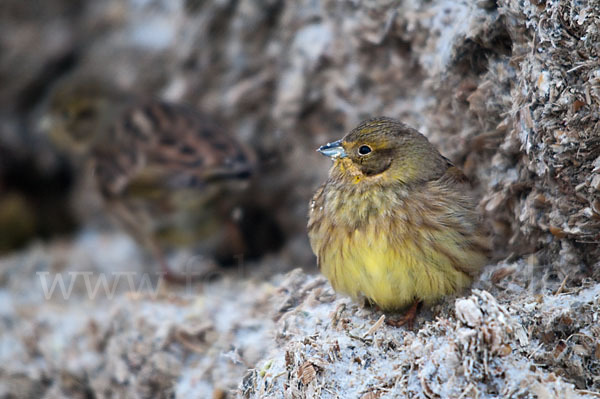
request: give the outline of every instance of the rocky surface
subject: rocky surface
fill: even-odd
[[[600,267],[600,1],[335,1],[223,0],[210,2],[146,0],[92,2],[51,0],[38,4],[9,0],[0,9],[0,196],[0,331],[0,397],[363,397],[561,397],[594,396],[600,389],[600,354],[598,322]],[[72,73],[96,73],[137,94],[190,103],[212,115],[260,154],[259,180],[248,195],[256,205],[271,212],[285,239],[283,250],[210,281],[181,289],[155,285],[154,264],[128,239],[114,232],[98,232],[86,215],[72,213],[69,189],[77,178],[47,141],[38,124],[47,94],[60,79]],[[313,274],[314,261],[304,232],[308,199],[326,175],[329,164],[313,150],[323,143],[340,137],[363,118],[379,114],[400,118],[422,131],[475,182],[498,255],[466,298],[451,298],[421,314],[414,332],[388,327],[377,312],[335,295],[323,279]],[[73,284],[71,296],[43,295],[57,276]],[[100,277],[114,292],[90,296]],[[56,237],[73,229],[75,217],[84,229],[69,238]],[[7,255],[8,247],[25,248]],[[300,266],[308,272],[286,272]],[[50,241],[32,243],[31,236]]]
[[[598,316],[600,309],[600,286],[592,280],[572,289],[561,283],[541,292],[531,289],[535,276],[526,262],[489,266],[469,296],[448,299],[420,313],[413,330],[388,326],[385,321],[393,317],[335,294],[324,277],[297,269],[285,274],[277,273],[287,266],[277,256],[224,274],[211,281],[180,287],[170,286],[153,274],[133,242],[125,236],[87,232],[74,242],[32,247],[24,252],[1,260],[0,352],[0,397],[186,398],[191,397],[291,398],[334,397],[378,398],[382,397],[480,397],[542,398],[597,397],[600,363]]]

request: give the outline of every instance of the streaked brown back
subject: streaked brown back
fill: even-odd
[[[251,174],[254,162],[251,153],[234,138],[217,125],[211,122],[194,110],[184,106],[155,101],[128,109],[112,127],[102,142],[98,143],[93,153],[96,177],[101,190],[108,195],[118,195],[130,185],[141,182],[146,185],[171,189],[201,187],[209,181],[232,178],[246,178]]]

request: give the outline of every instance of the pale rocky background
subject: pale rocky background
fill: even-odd
[[[0,7],[0,252],[0,398],[396,398],[559,398],[600,397],[600,1],[340,1],[216,0],[42,1],[4,0]],[[143,276],[156,265],[126,236],[75,207],[77,174],[49,143],[38,126],[48,92],[62,78],[81,71],[104,75],[129,92],[192,104],[212,116],[258,152],[260,163],[259,178],[248,196],[275,218],[284,245],[198,284],[169,288]],[[362,119],[376,115],[396,116],[424,133],[473,180],[481,199],[481,208],[493,233],[496,255],[470,293],[448,299],[419,315],[414,331],[387,327],[378,312],[337,295],[315,269],[305,230],[308,199],[328,173],[329,161],[313,151],[318,145],[339,138]]]

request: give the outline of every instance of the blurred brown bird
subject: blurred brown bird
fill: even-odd
[[[73,79],[58,86],[50,96],[48,113],[50,136],[54,143],[73,157],[79,165],[90,164],[96,184],[103,197],[108,211],[137,241],[150,250],[160,263],[166,278],[172,281],[179,281],[183,278],[170,271],[165,259],[165,251],[174,247],[191,247],[216,258],[244,253],[244,244],[232,215],[236,205],[236,195],[246,187],[253,171],[254,157],[251,151],[220,127],[189,107],[155,100],[141,102],[117,90],[109,84],[93,80]]]

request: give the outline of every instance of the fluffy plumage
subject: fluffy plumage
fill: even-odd
[[[388,118],[375,118],[362,123],[339,141],[319,148],[321,152],[334,158],[328,180],[315,194],[310,205],[308,231],[312,249],[317,256],[320,269],[336,290],[356,298],[363,296],[384,310],[398,310],[416,302],[431,303],[446,295],[457,292],[469,285],[487,259],[488,246],[466,177],[431,145],[427,139],[417,131],[398,121]]]

